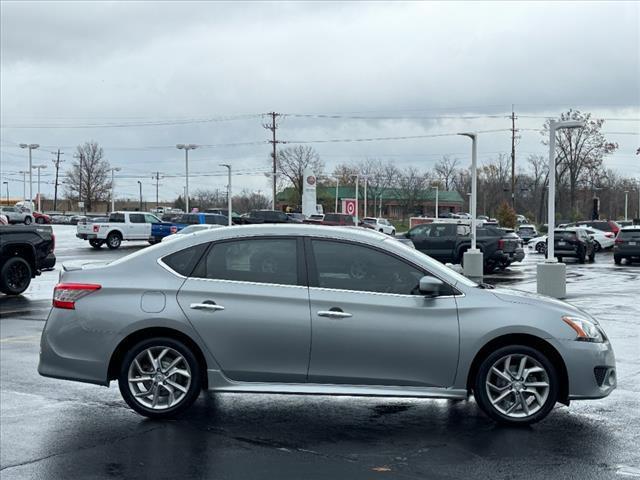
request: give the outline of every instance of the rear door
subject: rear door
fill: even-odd
[[[453,256],[453,251],[456,241],[456,224],[432,224],[427,237],[427,253],[431,256],[441,261],[451,261]]]
[[[307,373],[311,338],[311,325],[306,274],[301,253],[303,240],[289,237],[262,237],[227,240],[213,243],[195,270],[185,282],[178,295],[179,304],[221,367],[225,376],[233,380],[261,382],[305,382]]]

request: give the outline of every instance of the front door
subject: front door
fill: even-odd
[[[426,298],[417,292],[419,281],[427,272],[389,253],[364,245],[330,240],[309,240],[308,257],[310,276],[309,290],[312,322],[312,345],[309,372],[309,382],[360,385],[390,385],[446,387],[452,385],[458,362],[458,319],[454,291],[451,287],[438,298]]]
[[[141,213],[130,213],[129,218],[130,222],[128,226],[128,231],[127,240],[148,240],[151,234],[151,224],[146,222],[145,214]]]
[[[178,295],[179,304],[204,341],[226,376],[233,380],[263,382],[306,382],[311,336],[309,302],[303,263],[297,255],[301,250],[301,241],[293,238],[263,238],[229,240],[214,243],[193,273],[185,282]]]

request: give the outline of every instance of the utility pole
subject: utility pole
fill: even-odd
[[[276,185],[277,163],[277,143],[284,143],[276,139],[276,131],[278,127],[277,118],[282,115],[275,112],[271,112],[267,114],[271,117],[271,123],[263,123],[263,129],[271,130],[272,134],[272,139],[268,142],[272,144],[272,154],[271,154],[273,162],[272,167],[272,209],[275,210],[276,204]]]
[[[57,197],[59,181],[59,169],[61,160],[59,156],[65,154],[58,149],[57,152],[57,156],[55,160],[52,160],[55,166],[56,172],[55,176],[54,191],[54,199],[53,210],[57,212]]]
[[[82,180],[83,174],[82,176],[83,160],[83,154],[82,152],[78,154],[74,154],[74,158],[80,159],[79,160],[79,177],[78,198],[78,203],[82,202],[82,184],[83,178]],[[83,209],[86,214],[86,208],[87,207],[83,206]]]
[[[511,123],[512,121],[511,134],[512,132],[511,145],[511,201],[512,207],[515,211],[516,206],[515,191],[515,136],[516,132],[515,125],[515,119],[514,106],[512,103]]]
[[[159,206],[159,185],[160,173],[158,170],[155,175],[151,178],[156,180],[156,210]]]

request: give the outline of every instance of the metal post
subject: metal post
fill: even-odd
[[[336,184],[335,203],[335,208],[334,212],[337,213],[338,213],[338,207],[339,189],[339,177],[336,177]]]
[[[355,210],[355,225],[357,226],[359,222],[358,220],[359,212],[359,177],[360,176],[356,175],[355,194],[356,209]]]
[[[368,177],[365,176],[364,191],[364,216],[366,219],[367,215],[367,185]]]
[[[435,187],[436,191],[435,204],[435,218],[438,219],[439,217],[439,185],[436,184]]]
[[[556,262],[554,249],[555,211],[555,199],[556,177],[555,152],[555,145],[556,127],[557,123],[555,120],[551,120],[549,126],[550,135],[549,142],[549,181],[548,204],[548,219],[547,252],[546,263],[552,263]]]
[[[628,191],[625,191],[625,200],[624,217],[625,221],[628,220]]]
[[[139,188],[139,197],[140,195],[139,204],[139,211],[141,211],[143,210],[142,205],[143,204],[142,199],[142,182],[138,180]]]
[[[472,199],[471,212],[472,220],[471,233],[472,241],[471,246],[472,250],[476,249],[477,207],[477,136],[475,133],[472,137],[472,190],[471,201]]]
[[[37,169],[38,173],[37,182],[37,186],[38,206],[37,211],[41,212],[41,203],[40,174],[42,168],[46,168],[46,165],[36,165],[31,168],[36,169]]]
[[[189,205],[189,174],[188,157],[188,153],[189,149],[185,147],[185,173],[186,177],[185,184],[185,196],[186,194],[185,203],[185,211],[187,214],[190,210]]]
[[[23,202],[27,203],[26,202],[26,171],[21,171],[18,173],[22,173],[23,175]]]
[[[111,168],[112,185],[111,190],[111,212],[115,211],[115,185],[114,172],[117,171],[121,171],[120,167]]]
[[[10,182],[6,181],[2,183],[6,185],[6,202],[8,206],[9,204],[9,183]]]
[[[228,217],[228,226],[232,226],[232,172],[230,164],[221,164],[220,166],[226,167],[228,170],[228,178],[227,195]]]

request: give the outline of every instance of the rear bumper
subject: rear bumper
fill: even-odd
[[[77,233],[76,236],[78,238],[85,240],[97,239],[97,234],[93,234]]]
[[[556,256],[569,257],[578,257],[579,255],[578,251],[576,250],[570,250],[564,249],[566,250],[555,248],[554,251],[554,255]]]
[[[50,269],[54,267],[56,263],[56,258],[55,253],[51,252],[42,260],[39,266],[41,270]]]

